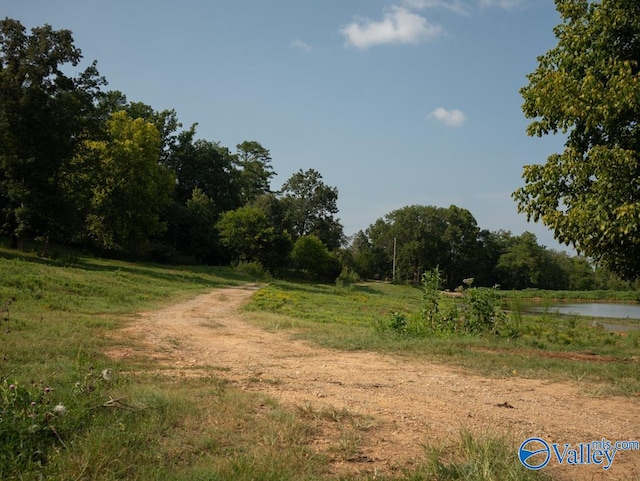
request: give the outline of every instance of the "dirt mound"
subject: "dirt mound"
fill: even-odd
[[[588,397],[576,384],[512,377],[500,379],[472,375],[448,366],[368,352],[345,352],[325,349],[292,339],[285,333],[264,331],[244,322],[240,307],[260,286],[251,285],[238,288],[221,289],[154,312],[143,313],[120,333],[124,336],[138,338],[141,344],[134,352],[120,351],[109,354],[119,358],[141,354],[155,359],[177,375],[217,374],[246,389],[269,393],[283,404],[297,409],[351,413],[371,424],[351,457],[336,459],[333,467],[337,473],[387,471],[398,465],[407,465],[423,454],[424,443],[457,437],[462,427],[473,431],[512,434],[516,440],[537,436],[551,442],[576,444],[604,438],[611,441],[640,439],[640,403],[636,399],[616,397]],[[548,466],[545,472],[567,479],[640,479],[640,451],[617,452],[612,468],[607,471],[598,466]],[[319,451],[330,439],[316,439]],[[337,434],[328,429],[323,432],[328,438]]]

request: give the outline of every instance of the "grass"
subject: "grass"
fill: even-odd
[[[243,283],[253,279],[228,268],[176,267],[93,258],[74,251],[60,251],[54,258],[0,248],[0,479],[33,480],[251,480],[314,480],[347,479],[332,472],[332,461],[352,458],[371,429],[376,429],[375,419],[340,409],[305,407],[289,410],[263,394],[239,390],[218,377],[225,367],[211,367],[208,376],[180,378],[162,374],[148,359],[137,358],[115,361],[103,355],[115,342],[109,332],[124,326],[135,313],[178,301],[214,288]],[[323,343],[350,349],[398,349],[416,353],[422,348],[411,339],[390,340],[370,335],[363,341],[357,338],[380,316],[396,311],[408,312],[419,298],[418,291],[397,286],[361,286],[349,288],[278,283],[258,293],[253,306],[273,329],[294,328],[311,336],[314,331]],[[417,465],[387,477],[376,475],[374,479],[530,479],[531,475],[510,456],[509,467],[494,463],[486,468],[492,477],[474,473],[469,468],[478,453],[466,449],[463,435],[458,443],[425,447],[425,457]],[[496,442],[506,451],[495,451],[496,441],[482,434],[472,438],[478,449],[496,453],[514,452],[508,439]],[[327,450],[319,451],[313,441],[325,433],[332,434]],[[373,479],[374,473],[363,472],[348,479]],[[341,340],[329,341],[337,331]]]
[[[639,331],[616,333],[592,327],[589,320],[572,317],[563,317],[547,313],[537,316],[527,316],[514,311],[510,314],[508,326],[514,334],[505,338],[493,335],[425,336],[410,336],[392,333],[380,333],[375,326],[396,313],[410,317],[420,310],[422,291],[410,287],[378,283],[351,286],[347,289],[324,285],[301,285],[278,281],[258,291],[246,309],[252,312],[254,321],[269,329],[294,329],[296,335],[327,347],[345,350],[370,350],[393,353],[461,366],[483,375],[503,377],[514,375],[562,380],[580,381],[587,390],[604,394],[636,395],[640,392]],[[457,300],[443,297],[441,304],[444,310]]]
[[[536,299],[559,300],[591,300],[614,301],[640,302],[640,292],[633,290],[618,291],[606,290],[576,291],[561,291],[534,289],[526,289],[517,291],[501,291],[501,296],[505,298]]]

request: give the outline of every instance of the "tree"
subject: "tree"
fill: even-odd
[[[272,272],[276,269],[283,266],[291,249],[291,241],[288,234],[278,232],[270,225],[266,216],[259,208],[252,206],[244,206],[223,214],[217,224],[220,235],[221,241],[238,261],[257,261]]]
[[[176,111],[173,109],[160,111],[156,111],[150,106],[141,102],[131,102],[127,101],[126,95],[119,91],[110,91],[103,94],[100,98],[98,106],[100,112],[104,119],[108,119],[111,114],[122,110],[126,112],[132,119],[141,118],[148,122],[152,123],[157,129],[160,135],[161,140],[159,158],[159,162],[164,165],[168,163],[169,158],[177,146],[178,138],[177,130],[183,125],[178,120]]]
[[[171,155],[165,164],[175,173],[177,181],[176,188],[176,200],[182,203],[186,203],[192,195],[194,189],[198,188],[215,204],[218,214],[241,207],[239,173],[235,165],[235,159],[228,149],[216,142],[212,142],[200,139],[194,141],[195,131],[195,125],[188,130],[184,131],[179,134]]]
[[[350,244],[346,249],[347,254],[345,257],[348,259],[347,266],[357,272],[361,278],[376,278],[380,279],[385,270],[387,259],[383,252],[379,249],[375,249],[366,233],[361,230],[353,238]]]
[[[0,21],[0,204],[2,208],[2,230],[11,235],[16,245],[19,238],[27,234],[66,241],[81,229],[76,203],[77,198],[73,192],[65,191],[65,179],[77,166],[72,163],[79,144],[95,134],[99,126],[95,102],[100,93],[100,87],[106,83],[98,74],[95,63],[73,78],[65,74],[69,66],[77,67],[82,57],[81,52],[75,45],[71,32],[67,30],[54,30],[48,25],[32,28],[30,36],[20,22],[7,18]]]
[[[328,186],[323,182],[321,174],[312,168],[305,171],[300,170],[289,178],[282,187],[281,196],[285,211],[284,221],[288,231],[292,234],[295,239],[307,235],[314,234],[331,250],[335,250],[342,244],[343,236],[343,227],[334,216],[338,211],[337,205],[338,193],[337,188]]]
[[[524,167],[525,186],[513,193],[520,211],[526,213],[529,219],[540,220],[554,231],[555,237],[560,241],[572,245],[580,252],[625,278],[634,279],[640,276],[640,5],[637,0],[556,0],[556,6],[563,20],[554,30],[559,44],[538,59],[540,65],[528,76],[529,84],[520,91],[524,99],[523,110],[527,118],[534,119],[528,127],[527,134],[539,136],[560,132],[567,134],[564,152],[550,156],[545,165],[528,165]]]
[[[396,278],[419,282],[421,274],[438,266],[441,270],[447,287],[451,288],[458,287],[464,278],[473,277],[476,269],[475,262],[479,248],[478,237],[480,232],[473,217],[469,211],[453,206],[447,208],[415,205],[405,207],[391,212],[371,226],[367,232],[374,250],[381,253],[386,259],[387,270],[383,274],[390,277],[394,238],[396,242],[397,258]]]
[[[214,202],[199,188],[194,188],[191,198],[186,203],[186,209],[185,216],[188,223],[184,248],[186,252],[201,261],[205,261],[212,260],[213,254],[217,245],[217,232],[215,228],[216,220],[216,210]]]
[[[300,269],[304,270],[308,276],[312,278],[333,281],[337,278],[341,270],[341,266],[336,256],[330,252],[320,239],[314,234],[302,236],[295,242],[291,256],[296,266]]]
[[[93,156],[98,169],[92,177],[93,184],[90,213],[87,217],[87,227],[90,238],[102,249],[126,250],[132,252],[142,252],[147,248],[150,237],[162,233],[165,227],[160,220],[160,213],[170,204],[175,182],[173,175],[169,170],[158,164],[159,148],[161,142],[159,134],[154,125],[141,119],[131,119],[124,111],[114,113],[107,123],[108,141],[87,141],[87,151]]]
[[[270,180],[275,174],[270,164],[271,160],[270,152],[259,143],[255,141],[246,141],[237,145],[237,149],[238,164],[241,169],[240,174],[240,183],[242,203],[245,204],[253,201],[260,196],[270,193]]]

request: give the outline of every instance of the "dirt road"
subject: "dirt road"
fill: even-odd
[[[616,397],[590,397],[582,392],[578,384],[553,382],[512,377],[500,379],[471,375],[453,367],[367,352],[343,352],[321,348],[291,338],[287,333],[263,331],[247,323],[240,308],[259,286],[250,286],[216,290],[183,303],[141,315],[120,333],[127,337],[140,339],[140,347],[134,355],[142,353],[178,374],[195,375],[199,373],[224,377],[242,388],[268,393],[285,406],[307,409],[344,409],[371,419],[373,427],[364,434],[358,445],[358,453],[350,459],[335,459],[335,472],[386,471],[396,465],[410,463],[422,454],[424,443],[456,438],[462,426],[474,431],[511,434],[517,440],[538,436],[550,442],[577,444],[605,438],[611,441],[640,439],[640,399]],[[606,472],[599,466],[560,467],[551,463],[544,471],[565,479],[640,479],[640,451],[617,452],[610,469]],[[319,450],[331,440],[318,439],[315,444]],[[113,356],[123,357],[134,353],[114,352]]]

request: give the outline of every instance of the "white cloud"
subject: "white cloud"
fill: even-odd
[[[459,127],[465,122],[466,118],[465,114],[461,111],[456,109],[452,110],[446,110],[445,108],[439,107],[432,111],[429,115],[430,118],[434,118],[439,121],[448,126],[453,127]]]
[[[423,17],[409,11],[405,8],[393,5],[384,15],[384,19],[378,22],[368,19],[358,19],[341,29],[341,33],[345,36],[347,45],[363,49],[376,45],[385,44],[416,44],[443,34],[445,30],[440,26],[431,24]]]
[[[298,39],[298,40],[293,41],[290,46],[297,49],[301,50],[305,52],[309,52],[313,49],[310,45],[303,41]]]

